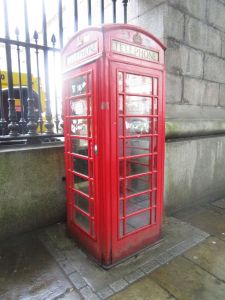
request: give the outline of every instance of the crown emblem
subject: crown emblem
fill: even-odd
[[[135,33],[137,34],[134,34],[133,38],[133,42],[137,44],[142,44],[142,38],[140,34],[139,33]]]

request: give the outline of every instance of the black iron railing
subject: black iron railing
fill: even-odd
[[[61,93],[56,82],[56,65],[60,63],[60,52],[63,47],[65,41],[63,16],[65,7],[62,4],[62,0],[56,0],[52,1],[52,6],[57,5],[57,12],[55,16],[58,24],[56,30],[52,35],[50,44],[48,41],[48,33],[49,21],[46,15],[45,1],[42,0],[42,12],[40,16],[42,23],[42,28],[36,29],[32,34],[30,31],[28,17],[29,19],[28,0],[21,0],[21,4],[23,8],[25,35],[25,39],[23,39],[19,27],[15,28],[15,37],[10,36],[11,21],[9,17],[9,9],[14,9],[8,6],[9,1],[5,0],[1,0],[3,5],[5,28],[5,35],[0,38],[0,46],[5,49],[5,55],[0,60],[6,62],[5,70],[0,63],[0,145],[7,142],[17,141],[21,141],[25,143],[29,142],[54,140],[63,136],[63,128],[60,105],[61,101],[60,97]],[[113,1],[95,0],[82,0],[86,3],[87,25],[92,25],[92,12],[94,5],[99,5],[100,10],[99,15],[99,24],[105,23],[105,9],[106,5],[112,5],[112,19],[106,21],[117,23],[117,9],[123,10],[124,22],[127,23],[127,8],[128,0]],[[71,22],[75,32],[79,30],[79,20],[83,19],[84,12],[80,10],[81,1],[73,0],[73,18]],[[24,53],[25,57],[26,72],[21,72],[22,65],[21,53]],[[35,62],[36,78],[37,86],[34,90],[33,75],[34,62]],[[51,66],[49,66],[49,59],[51,56]],[[12,58],[14,58],[14,66],[12,63]],[[43,79],[40,72],[44,73]],[[54,106],[54,117],[52,112]],[[16,57],[16,67],[15,64],[15,55]],[[55,39],[58,35],[58,41]]]

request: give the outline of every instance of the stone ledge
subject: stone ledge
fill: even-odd
[[[64,145],[63,141],[59,141],[61,142],[55,142],[42,144],[38,144],[16,145],[9,145],[1,146],[0,150],[0,154],[2,152],[10,152],[25,151],[36,150],[45,149],[49,149],[62,148]]]
[[[174,138],[183,138],[188,137],[214,135],[221,134],[225,134],[225,119],[223,120],[167,120],[166,123],[166,137],[167,139]]]

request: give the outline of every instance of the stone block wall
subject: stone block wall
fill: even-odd
[[[167,90],[166,98],[167,104],[167,119],[184,119],[193,119],[212,120],[211,115],[211,109],[217,107],[218,114],[214,112],[214,120],[221,120],[221,113],[225,113],[225,42],[225,1],[219,0],[157,0],[153,1],[141,0],[131,0],[129,8],[132,13],[128,22],[142,27],[148,30],[157,36],[167,46],[166,55],[166,60],[167,80],[166,84]],[[174,116],[174,110],[178,112],[181,105],[184,105],[182,117],[178,114]],[[199,107],[201,113],[199,116]]]
[[[13,235],[33,230],[37,228],[58,222],[66,219],[66,201],[65,182],[62,178],[65,176],[64,165],[64,149],[62,143],[61,145],[24,147],[20,147],[1,148],[0,153],[0,180],[1,184],[0,193],[0,241]]]
[[[166,210],[172,212],[197,203],[225,197],[224,150],[225,120],[225,0],[155,0],[151,1],[145,0],[130,0],[130,18],[129,23],[140,26],[151,32],[161,40],[167,46],[166,55],[166,134],[167,138],[165,168],[165,204]]]

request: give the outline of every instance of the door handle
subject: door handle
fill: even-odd
[[[96,145],[94,145],[94,154],[97,155],[98,155],[98,146]]]

